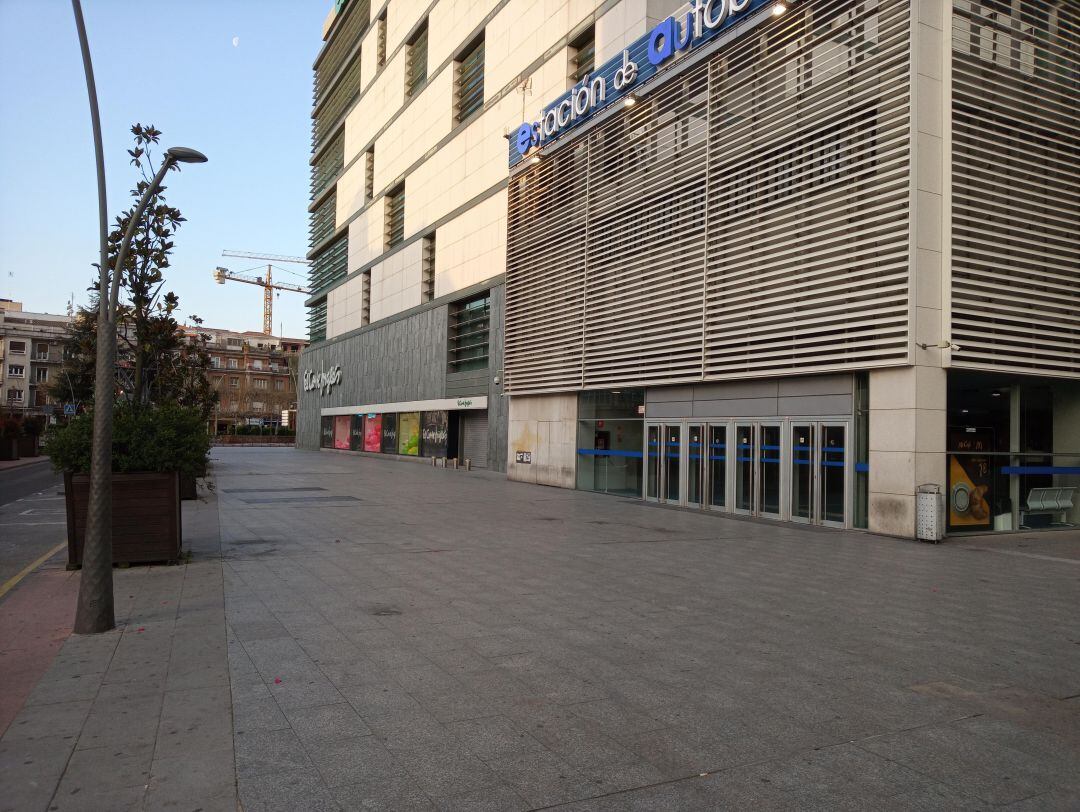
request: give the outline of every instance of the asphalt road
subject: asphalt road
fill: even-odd
[[[61,475],[54,473],[47,459],[39,463],[0,471],[0,585],[5,583],[24,568],[65,539],[66,520]]]

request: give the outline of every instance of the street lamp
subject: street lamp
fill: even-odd
[[[103,148],[95,82],[80,0],[72,0],[88,89],[96,156],[99,212],[99,289],[92,452],[89,489],[89,500],[84,540],[82,569],[74,631],[79,634],[98,633],[111,630],[115,625],[112,577],[112,447],[116,337],[116,318],[120,284],[124,266],[134,233],[149,203],[159,190],[166,173],[179,163],[203,163],[207,157],[194,149],[174,147],[167,150],[161,165],[143,194],[128,223],[119,246],[110,286],[107,235],[107,204],[105,186]]]

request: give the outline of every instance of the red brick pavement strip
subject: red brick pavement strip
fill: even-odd
[[[77,572],[69,572],[62,568],[62,556],[59,564],[51,567],[47,564],[29,575],[0,602],[0,687],[0,737],[5,732],[22,707],[34,687],[48,669],[61,646],[71,633],[77,599],[79,581]]]

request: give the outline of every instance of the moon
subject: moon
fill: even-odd
[[[234,48],[239,46],[240,39],[237,35],[232,38],[232,44]]]

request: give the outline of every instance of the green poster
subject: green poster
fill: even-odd
[[[398,453],[402,455],[411,455],[415,456],[419,454],[420,416],[418,412],[412,413],[403,413],[398,416]]]

